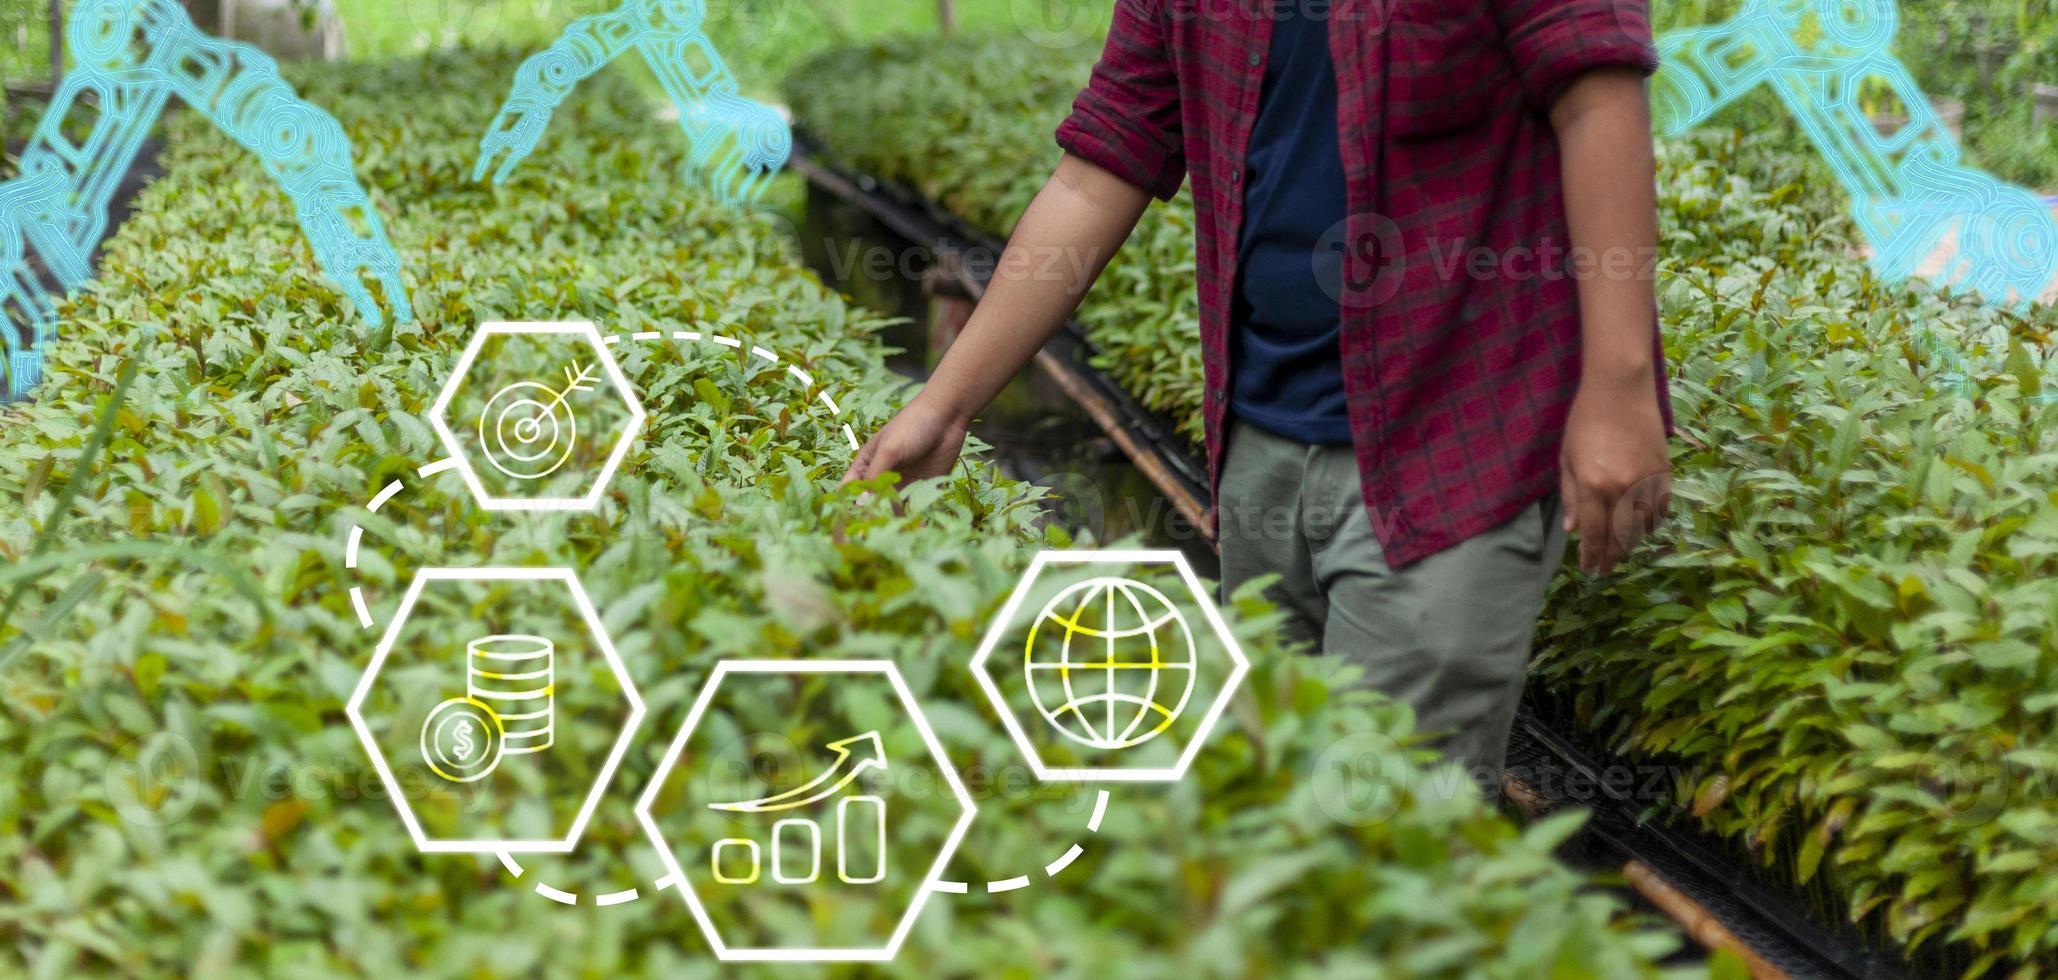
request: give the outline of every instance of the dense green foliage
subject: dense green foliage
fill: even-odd
[[[775,93],[777,81],[799,62],[822,49],[893,33],[937,32],[938,4],[933,0],[892,0],[855,6],[835,0],[708,0],[703,28],[737,78],[744,93],[754,97]],[[507,48],[537,50],[558,38],[567,24],[580,17],[604,13],[617,5],[593,0],[336,0],[353,59],[374,61],[455,48]],[[999,30],[1040,23],[1034,5],[1006,0],[949,0],[960,30]],[[1067,0],[1061,15],[1084,24],[1105,24],[1107,0]],[[616,70],[647,81],[646,90],[660,92],[633,53]],[[0,18],[5,18],[6,3],[28,0],[0,0]]]
[[[448,57],[300,73],[304,92],[344,121],[413,285],[419,324],[369,332],[318,274],[284,198],[252,158],[190,114],[177,117],[160,179],[109,244],[97,283],[68,306],[40,397],[0,413],[0,595],[26,582],[20,606],[0,624],[0,941],[23,972],[52,979],[85,970],[136,975],[716,975],[711,957],[675,896],[650,892],[657,865],[628,809],[712,661],[725,657],[894,657],[983,804],[953,876],[980,880],[1030,872],[1084,836],[1079,797],[1036,788],[964,668],[980,632],[1037,546],[1064,536],[1034,527],[1038,492],[975,466],[951,481],[837,488],[849,451],[787,376],[750,356],[627,342],[616,351],[652,416],[597,514],[546,516],[481,512],[450,473],[424,483],[414,468],[441,455],[422,415],[477,321],[590,317],[607,333],[685,327],[744,335],[810,370],[864,432],[907,396],[882,365],[876,319],[852,310],[802,269],[775,222],[718,208],[677,181],[682,143],[623,82],[599,77],[560,113],[538,154],[502,189],[466,181],[477,136],[516,61]],[[1066,876],[1006,895],[937,896],[890,972],[908,975],[1630,976],[1675,940],[1617,920],[1618,906],[1550,856],[1567,821],[1519,830],[1414,752],[1375,751],[1407,736],[1405,712],[1367,693],[1339,690],[1277,644],[1269,607],[1247,594],[1228,611],[1256,667],[1189,779],[1178,787],[1118,789],[1105,824]],[[353,614],[346,589],[361,584],[380,623],[417,566],[564,563],[578,569],[652,710],[645,732],[575,854],[532,860],[518,882],[488,858],[417,855],[371,775],[341,709],[374,644]],[[531,893],[537,880],[588,896],[575,911]],[[360,569],[343,567],[350,524],[368,528]],[[644,899],[595,909],[593,893],[642,886]],[[363,504],[394,479],[409,487],[375,516]],[[607,719],[577,719],[579,744]]]
[[[49,73],[49,5],[41,0],[0,0],[0,82],[21,81],[47,81]]]
[[[1981,966],[2001,958],[2058,964],[2058,884],[2042,871],[2058,859],[2058,593],[2051,587],[2058,532],[2051,461],[2058,446],[2058,416],[2039,344],[2058,321],[2046,307],[2027,321],[1870,278],[1839,219],[1786,202],[1800,173],[1773,173],[1717,137],[1668,149],[1664,200],[1669,258],[1661,288],[1674,385],[1678,518],[1634,566],[1601,587],[1565,578],[1553,593],[1539,676],[1574,703],[1581,718],[1637,754],[1686,759],[1695,775],[1681,783],[1682,800],[1709,825],[1807,879],[1825,877],[1856,919],[1869,916],[1910,947],[1935,937],[1970,941]]]
[[[1679,519],[1622,576],[1597,585],[1566,574],[1551,594],[1537,676],[1622,752],[1681,763],[1680,802],[1703,821],[1910,948],[1946,937],[1969,967],[2009,959],[2058,965],[2058,885],[2043,870],[2058,863],[2058,610],[2050,555],[2058,550],[2058,415],[2038,352],[2055,320],[2047,307],[2027,320],[1870,277],[1831,184],[1807,154],[1778,155],[1779,140],[1714,133],[1660,144],[1664,257],[1660,284],[1680,435],[1675,444]],[[999,38],[938,47],[929,42],[869,46],[826,56],[788,84],[801,123],[853,165],[916,185],[958,212],[999,231],[1048,172],[1051,129],[1085,70]],[[1160,208],[1118,271],[1087,300],[1087,314],[1116,374],[1175,394],[1155,401],[1196,425],[1191,232]],[[862,71],[867,87],[830,84]]]

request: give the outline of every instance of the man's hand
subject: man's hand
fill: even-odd
[[[1583,381],[1573,401],[1561,450],[1561,499],[1565,530],[1579,532],[1579,568],[1589,574],[1608,574],[1639,540],[1654,529],[1670,505],[1671,471],[1663,422],[1658,409],[1653,381],[1646,373],[1639,379],[1622,382]]]
[[[1631,69],[1597,69],[1577,78],[1557,99],[1551,118],[1561,147],[1567,223],[1574,249],[1598,257],[1598,274],[1577,275],[1581,325],[1581,382],[1568,417],[1561,452],[1561,493],[1566,529],[1579,531],[1579,567],[1588,574],[1605,574],[1625,558],[1638,539],[1654,528],[1670,498],[1670,464],[1658,398],[1654,283],[1644,273],[1657,251],[1655,172],[1648,105],[1641,73]]]
[[[1082,158],[1067,153],[1022,216],[985,292],[962,332],[949,347],[923,391],[860,449],[844,480],[867,479],[890,470],[909,480],[946,474],[960,454],[969,424],[1062,326],[1101,271],[1128,236],[1151,199],[1147,193]]]
[[[947,474],[960,455],[968,430],[967,424],[958,416],[932,408],[919,396],[864,443],[844,477],[844,482],[869,479],[889,471],[898,473],[905,480],[918,480]]]

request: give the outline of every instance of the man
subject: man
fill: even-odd
[[[1667,416],[1649,261],[1656,251],[1655,179],[1645,78],[1656,66],[1645,2],[1629,0],[1118,0],[1103,57],[1056,136],[1066,155],[1018,224],[1000,274],[923,392],[861,450],[850,475],[942,475],[959,454],[968,424],[1060,326],[1154,196],[1169,199],[1190,176],[1196,208],[1208,455],[1215,484],[1225,589],[1269,573],[1296,634],[1364,667],[1364,681],[1410,705],[1448,753],[1489,786],[1501,767],[1537,615],[1569,530],[1578,532],[1580,567],[1601,574],[1615,566],[1669,496]],[[1053,250],[1088,258],[1066,282],[1036,276]]]

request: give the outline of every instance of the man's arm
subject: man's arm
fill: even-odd
[[[844,479],[866,479],[890,470],[917,480],[947,473],[959,455],[970,423],[1061,327],[1133,228],[1151,199],[1148,192],[1069,152],[1022,216],[980,303],[920,394],[862,446]]]
[[[1655,171],[1648,101],[1641,70],[1607,67],[1583,74],[1564,89],[1550,112],[1561,148],[1564,192],[1581,316],[1581,381],[1568,419],[1561,452],[1561,490],[1566,529],[1579,531],[1579,567],[1590,573],[1607,573],[1649,531],[1670,501],[1670,465],[1664,425],[1655,394],[1654,285],[1646,272],[1657,246]]]

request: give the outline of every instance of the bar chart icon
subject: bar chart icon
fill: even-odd
[[[883,881],[886,875],[886,808],[884,800],[874,796],[856,796],[842,799],[836,807],[837,841],[836,861],[839,880],[849,884],[869,884]]]
[[[764,851],[770,850],[771,881],[780,884],[810,884],[819,880],[825,871],[823,849],[825,837],[834,842],[831,860],[836,878],[846,884],[875,884],[887,878],[886,803],[878,796],[862,795],[840,798],[832,811],[833,830],[826,836],[819,820],[806,817],[789,817],[773,823],[769,845],[763,848],[755,839],[740,837],[717,840],[710,853],[711,870],[716,883],[735,885],[755,885],[763,878]]]

